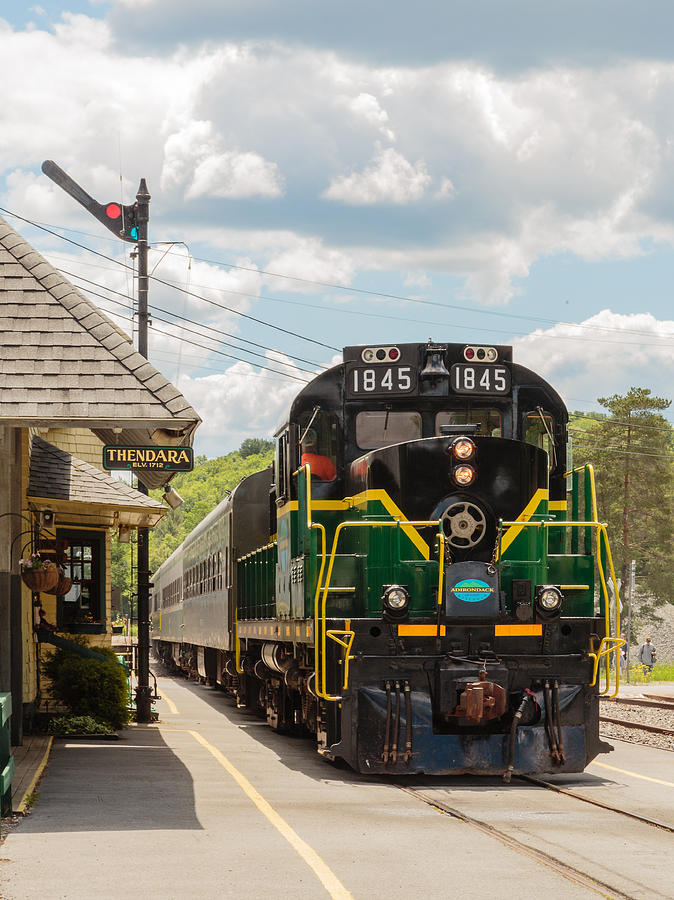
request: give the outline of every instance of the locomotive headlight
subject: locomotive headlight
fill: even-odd
[[[452,452],[456,458],[465,461],[472,459],[475,454],[476,448],[474,442],[468,438],[462,437],[456,439],[452,445]]]
[[[405,587],[400,585],[390,585],[384,587],[382,598],[384,610],[392,613],[399,614],[404,613],[408,606],[410,599],[409,593]]]
[[[536,603],[539,609],[542,613],[550,615],[559,611],[561,607],[563,599],[563,595],[560,589],[555,586],[540,586],[536,592]]]
[[[471,465],[461,465],[454,468],[452,474],[456,483],[461,486],[467,486],[474,482],[476,475],[476,469]]]

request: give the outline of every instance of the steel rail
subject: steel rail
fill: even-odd
[[[555,858],[547,853],[530,845],[487,823],[471,816],[447,804],[416,789],[397,783],[399,789],[433,808],[437,811],[450,816],[497,840],[511,849],[551,869],[568,880],[583,887],[604,898],[617,898],[627,900],[631,895],[626,894],[612,886],[593,878],[576,868]]]
[[[657,726],[648,725],[632,721],[602,716],[600,716],[599,721],[616,725],[620,725],[630,729],[640,730],[666,736],[674,737],[674,730]]]
[[[648,825],[654,827],[674,833],[674,826],[605,803],[594,798],[590,798],[571,790],[532,776],[526,775],[517,775],[516,778],[539,786],[557,793],[565,795],[589,804],[627,817]]]

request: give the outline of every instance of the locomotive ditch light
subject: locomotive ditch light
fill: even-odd
[[[563,600],[563,595],[561,591],[558,587],[550,585],[545,585],[536,587],[535,599],[536,605],[540,613],[547,616],[551,616],[559,612],[561,608]]]
[[[456,466],[452,471],[452,475],[457,485],[464,486],[468,486],[476,480],[477,473],[475,468],[470,464]]]
[[[462,461],[467,461],[472,459],[475,455],[476,451],[476,447],[474,443],[471,439],[464,437],[459,437],[451,444],[451,452],[456,458]]]
[[[383,586],[382,603],[385,617],[399,619],[407,615],[410,599],[409,592],[405,586],[395,584]]]

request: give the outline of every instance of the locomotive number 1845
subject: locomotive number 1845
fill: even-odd
[[[509,393],[511,382],[509,370],[502,366],[484,365],[456,364],[451,367],[451,385],[453,390],[458,393],[496,394],[500,395]]]
[[[416,390],[416,371],[410,366],[377,366],[372,368],[354,367],[350,372],[347,379],[347,391],[350,396],[368,394],[388,395],[395,394],[406,394]]]

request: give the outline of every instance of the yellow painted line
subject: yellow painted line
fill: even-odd
[[[549,510],[557,510],[566,511],[567,507],[567,500],[550,500],[548,506]]]
[[[437,625],[433,624],[421,624],[417,625],[411,624],[400,624],[398,627],[398,636],[423,636],[436,637],[438,633]],[[441,624],[439,633],[441,637],[446,635],[446,626]]]
[[[29,799],[33,793],[37,784],[43,773],[47,763],[54,738],[50,735],[45,752],[32,780],[31,781],[15,811],[18,813],[24,813]]]
[[[571,584],[567,585],[559,585],[561,590],[589,590],[589,585],[577,584]]]
[[[348,891],[318,854],[308,845],[259,793],[248,780],[224,755],[197,732],[190,730],[190,734],[204,747],[209,751],[220,764],[232,777],[257,808],[290,844],[307,865],[311,868],[330,896],[339,900],[353,900],[353,895]]]
[[[667,781],[639,774],[634,772],[609,765],[604,763],[594,761],[589,765],[597,766],[635,778],[674,788],[674,783]]]
[[[495,627],[495,637],[518,636],[538,636],[542,635],[542,624],[524,625],[497,625]]]
[[[170,714],[178,715],[179,713],[178,709],[175,703],[168,697],[162,693],[162,699],[166,702],[169,707]]]

